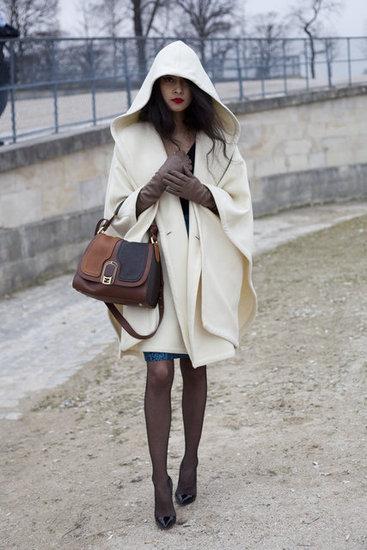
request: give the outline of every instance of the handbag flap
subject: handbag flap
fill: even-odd
[[[152,244],[139,242],[127,241],[121,238],[108,236],[104,234],[100,234],[95,236],[86,249],[82,257],[78,271],[81,277],[92,282],[101,282],[104,276],[112,277],[111,282],[118,286],[132,287],[144,284],[148,276],[154,256]]]
[[[83,255],[80,268],[83,274],[98,278],[101,276],[104,262],[111,257],[117,242],[121,240],[119,237],[113,237],[103,234],[97,234],[89,244],[84,254]]]
[[[117,258],[120,268],[117,277],[117,282],[126,283],[132,286],[135,284],[142,284],[148,275],[152,258],[152,253],[151,246],[141,242],[132,242],[123,240],[117,250]]]

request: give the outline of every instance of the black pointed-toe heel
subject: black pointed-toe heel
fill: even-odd
[[[155,516],[155,519],[156,523],[160,529],[168,529],[172,527],[175,524],[176,520],[176,516],[174,515],[170,515],[168,516]]]
[[[176,520],[176,514],[171,515],[159,516],[155,513],[155,519],[156,523],[160,529],[168,529],[172,527],[175,524]],[[173,489],[173,485],[172,480],[170,476],[168,476],[168,483],[170,487],[171,493],[172,496]]]
[[[176,502],[180,505],[187,505],[195,501],[196,497],[196,494],[184,493],[178,493],[177,490],[175,494]]]
[[[187,505],[195,501],[197,493],[196,489],[197,483],[197,469],[195,469],[195,474],[194,485],[195,489],[194,491],[190,491],[180,490],[178,486],[175,492],[175,498],[177,503],[182,506]]]

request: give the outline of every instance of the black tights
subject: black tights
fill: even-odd
[[[152,463],[152,479],[155,486],[159,512],[163,515],[173,513],[173,506],[168,487],[167,458],[168,443],[171,424],[171,390],[174,377],[174,364],[173,360],[147,362],[147,376],[144,403],[144,407],[149,451]],[[180,365],[183,380],[182,407],[185,441],[185,453],[181,463],[178,486],[187,490],[193,488],[195,469],[198,463],[198,448],[201,436],[205,410],[207,393],[207,386],[206,365],[194,368],[190,360],[181,358]]]

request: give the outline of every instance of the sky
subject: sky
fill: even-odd
[[[338,36],[363,36],[367,34],[367,0],[344,0],[344,7],[341,11],[339,16],[335,17],[331,22],[332,26],[335,30]],[[248,15],[252,15],[263,12],[272,11],[277,11],[280,15],[284,15],[288,11],[288,7],[294,3],[294,1],[286,0],[247,0],[246,6]]]
[[[367,34],[367,0],[344,0],[344,6],[339,17],[335,17],[331,22],[332,28],[337,36],[363,36]],[[294,2],[291,0],[246,0],[246,11],[249,16],[270,11],[277,11],[281,16],[285,14],[289,5]],[[60,0],[60,16],[62,28],[75,29],[75,22],[78,18],[78,12],[75,6],[78,0]]]

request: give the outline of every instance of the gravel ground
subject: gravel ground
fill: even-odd
[[[176,505],[177,525],[165,533],[154,524],[152,483],[143,412],[145,363],[136,359],[118,361],[114,344],[61,385],[23,400],[23,416],[18,421],[0,421],[1,501],[0,549],[164,549],[173,548],[234,549],[367,549],[366,508],[367,470],[366,458],[367,342],[367,216],[362,216],[296,239],[256,258],[254,275],[260,310],[234,359],[208,365],[208,402],[199,456],[197,500],[185,509]],[[175,487],[183,445],[180,372],[177,361],[172,398],[173,415],[169,447],[169,471]]]

